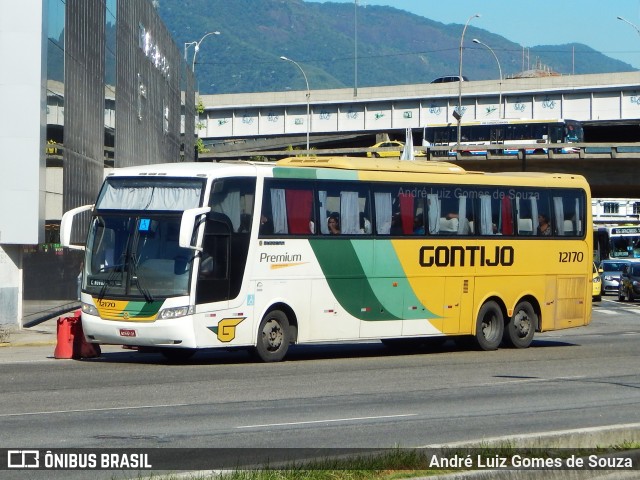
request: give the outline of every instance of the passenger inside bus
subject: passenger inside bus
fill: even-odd
[[[267,216],[263,214],[261,217],[260,226],[259,230],[261,234],[273,234],[273,223]]]
[[[552,230],[551,226],[549,222],[549,217],[544,214],[539,214],[538,219],[539,225],[537,229],[537,234],[543,236],[548,236],[552,235]]]
[[[340,233],[340,227],[339,216],[337,213],[333,213],[328,217],[327,222],[328,227],[330,235],[339,235]]]

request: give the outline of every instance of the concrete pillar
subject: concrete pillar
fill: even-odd
[[[6,325],[21,328],[23,304],[22,303],[23,294],[22,269],[22,247],[18,245],[0,245],[0,325]]]

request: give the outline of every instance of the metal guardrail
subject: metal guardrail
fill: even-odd
[[[425,147],[417,146],[413,148],[418,158],[430,160],[462,160],[469,158],[493,160],[518,158],[522,160],[529,156],[537,158],[590,159],[624,158],[629,159],[640,159],[640,143],[541,143],[539,144],[515,144],[506,146],[502,144],[482,145],[464,145],[460,147],[439,146]],[[302,155],[312,155],[327,156],[332,155],[355,156],[365,156],[369,153],[395,153],[399,157],[402,152],[397,148],[364,148],[357,147],[353,148],[310,149],[260,150],[251,150],[228,152],[203,152],[198,154],[199,160],[215,160],[240,159],[264,157],[268,159]],[[46,145],[46,153],[49,160],[56,160],[61,162],[63,158],[64,144],[51,143]],[[114,155],[114,149],[110,147],[104,147],[104,161],[113,167]],[[558,153],[564,148],[578,149],[578,153]],[[518,150],[517,155],[504,153],[504,150]],[[474,149],[484,153],[471,153]],[[536,153],[527,153],[534,149]]]
[[[464,145],[459,148],[446,146],[414,147],[414,153],[422,152],[415,158],[421,158],[429,160],[462,160],[466,158],[484,159],[488,160],[517,158],[523,160],[527,157],[544,158],[580,159],[627,158],[640,158],[640,143],[543,143],[538,144],[515,144],[506,146],[502,144],[482,145]],[[397,148],[332,148],[334,149],[254,150],[215,153],[205,152],[199,154],[199,160],[219,160],[263,157],[270,158],[279,158],[300,155],[317,155],[321,156],[336,155],[343,155],[364,156],[368,153],[387,153],[392,152],[401,155],[401,150]],[[559,153],[563,148],[572,149],[577,149],[578,153]],[[504,150],[518,150],[517,154],[505,154]],[[471,153],[472,150],[483,151],[481,154]],[[536,153],[527,153],[534,149]]]

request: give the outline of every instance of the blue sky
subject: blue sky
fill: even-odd
[[[366,8],[367,5],[381,5],[390,6],[447,24],[453,23],[464,25],[469,17],[477,13],[482,17],[472,19],[472,25],[502,36],[525,47],[553,44],[582,43],[608,56],[627,62],[636,68],[640,68],[640,33],[630,24],[617,19],[618,15],[640,28],[640,0],[442,0],[357,0],[360,6]],[[329,0],[335,2],[354,4],[355,0]],[[304,0],[309,2],[323,0]]]

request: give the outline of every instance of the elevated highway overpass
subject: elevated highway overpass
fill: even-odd
[[[201,160],[255,157],[279,158],[292,153],[286,147],[305,148],[307,129],[313,154],[364,155],[380,133],[403,140],[406,127],[414,129],[414,144],[421,145],[423,127],[437,123],[456,123],[453,112],[458,103],[458,87],[462,92],[463,121],[500,119],[500,99],[505,118],[527,118],[536,119],[569,118],[583,121],[586,143],[580,155],[532,155],[521,157],[491,155],[480,158],[459,157],[456,161],[466,169],[493,171],[514,171],[529,170],[567,172],[585,175],[591,184],[594,197],[640,197],[640,175],[635,174],[640,157],[640,118],[640,71],[608,74],[554,76],[455,83],[401,85],[380,87],[358,88],[356,97],[353,89],[296,91],[200,96],[204,109],[200,117],[198,135],[203,139],[208,151],[200,155]]]
[[[461,87],[463,121],[498,120],[502,111],[505,118],[543,119],[568,118],[582,121],[586,128],[586,141],[640,141],[640,71],[610,74],[573,75],[478,81],[358,88],[356,97],[353,89],[317,90],[218,95],[201,95],[204,110],[200,117],[198,135],[211,150],[220,152],[239,148],[232,145],[246,143],[241,149],[262,147],[263,140],[282,147],[299,141],[308,131],[312,144],[323,137],[335,135],[374,135],[380,133],[403,134],[406,128],[414,129],[420,142],[422,128],[431,124],[456,123],[453,113],[458,103],[458,94]]]

